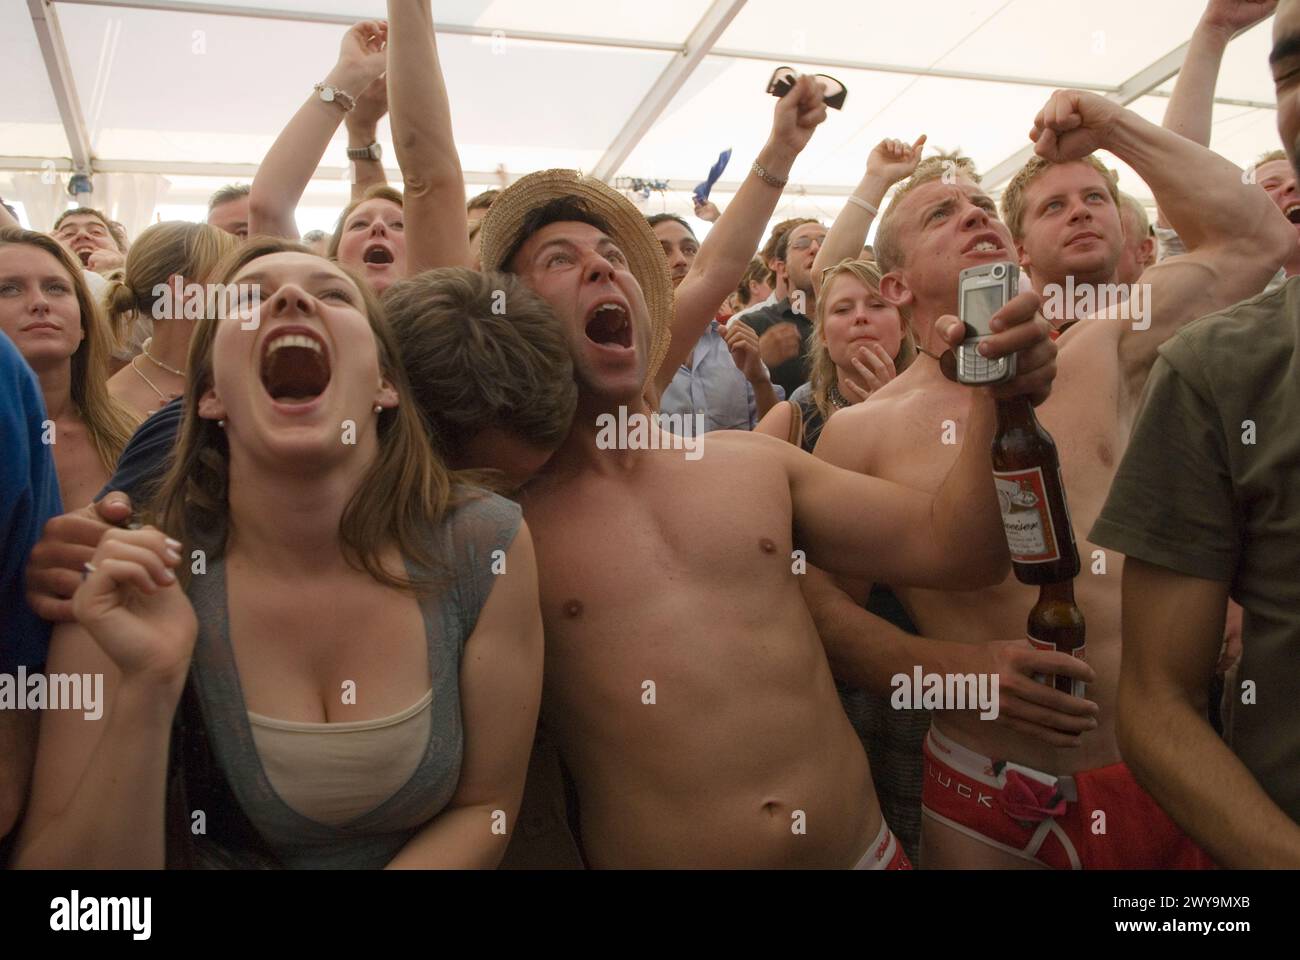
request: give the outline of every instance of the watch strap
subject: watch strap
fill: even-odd
[[[345,112],[350,111],[355,107],[355,98],[342,90],[322,82],[314,85],[313,89],[322,101],[329,103],[337,103]]]
[[[377,161],[381,159],[382,153],[382,149],[377,141],[363,147],[348,147],[346,152],[349,159],[356,160],[372,160]]]

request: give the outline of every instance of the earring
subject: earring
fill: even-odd
[[[217,421],[217,423],[218,427],[224,429],[225,427],[225,423],[224,419]]]
[[[382,405],[376,404],[373,411],[374,413],[378,414],[382,413],[383,409]]]

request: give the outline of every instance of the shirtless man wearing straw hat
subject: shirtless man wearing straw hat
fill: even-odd
[[[745,268],[792,164],[825,114],[816,87],[806,78],[777,105],[772,134],[732,205],[710,234],[675,297],[661,249],[644,217],[620,193],[571,171],[543,171],[505,189],[483,223],[482,266],[513,271],[549,302],[568,327],[580,397],[573,427],[561,448],[521,497],[538,552],[547,664],[543,712],[577,784],[585,857],[594,867],[901,867],[907,862],[879,812],[864,752],[839,703],[826,659],[797,582],[804,560],[837,572],[917,585],[972,588],[998,582],[1010,569],[988,459],[993,420],[990,396],[973,390],[965,448],[947,483],[934,497],[831,467],[774,438],[739,432],[712,432],[695,460],[653,423],[610,450],[599,440],[602,421],[648,417],[644,394],[672,374]],[[1051,386],[1055,352],[1044,321],[1033,318],[1037,297],[1027,293],[1003,310],[1007,328],[992,341],[992,356],[1019,350],[1020,378],[1000,389],[1042,400]],[[949,344],[961,340],[961,325],[952,317],[938,327]]]

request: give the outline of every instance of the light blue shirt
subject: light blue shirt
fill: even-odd
[[[754,391],[733,359],[715,319],[693,349],[690,366],[682,365],[661,397],[660,413],[667,415],[703,415],[705,432],[722,429],[752,430],[759,420]],[[779,401],[785,398],[783,388],[773,385]]]

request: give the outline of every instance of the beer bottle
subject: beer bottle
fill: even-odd
[[[1067,506],[1056,447],[1052,438],[1040,425],[1027,397],[996,401],[996,431],[992,446],[994,480],[1015,575],[1021,582],[1032,585],[1054,584],[1073,579],[1081,568]]]
[[[1040,588],[1039,598],[1029,615],[1027,627],[1027,639],[1036,649],[1062,652],[1085,660],[1085,625],[1082,613],[1074,602],[1073,579],[1067,579],[1059,582],[1043,584]],[[1060,675],[1051,676],[1035,675],[1034,680],[1054,686],[1059,691],[1082,698],[1086,694],[1083,681]]]

